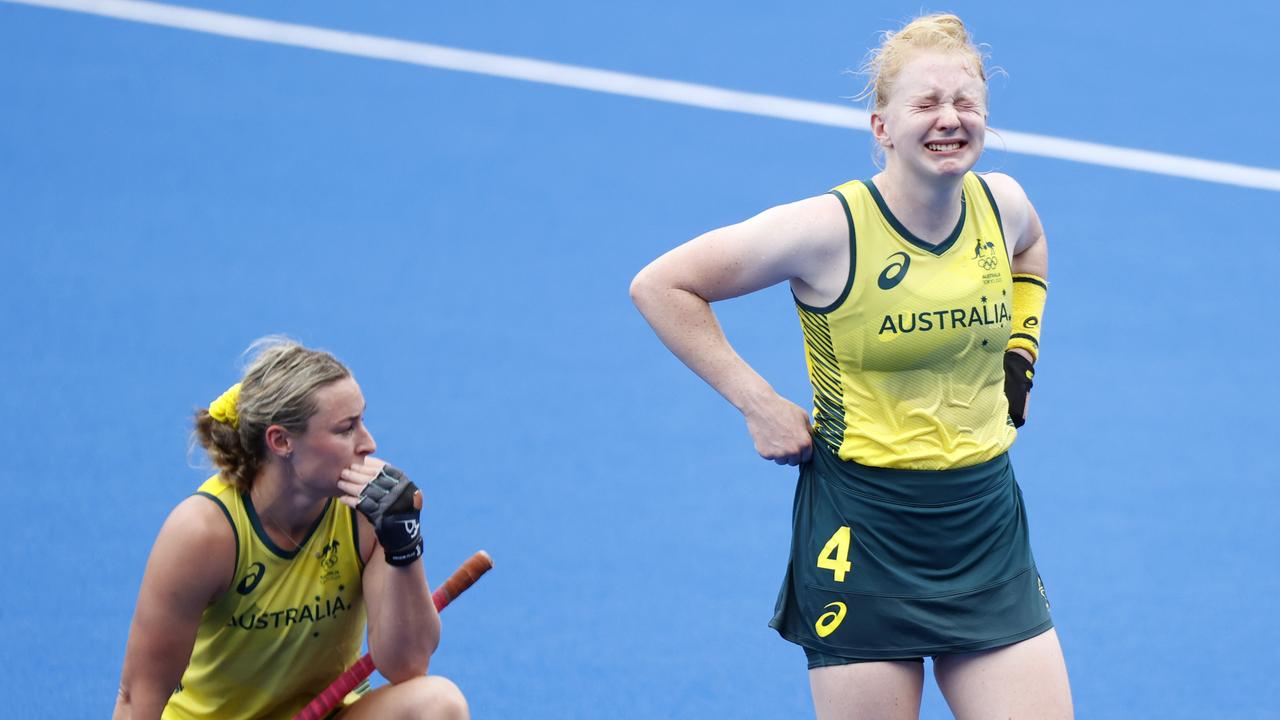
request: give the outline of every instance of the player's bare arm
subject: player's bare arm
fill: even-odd
[[[709,305],[713,302],[743,295],[789,280],[796,295],[805,301],[829,295],[833,300],[845,281],[848,259],[848,229],[839,200],[831,196],[819,196],[772,208],[746,221],[708,232],[658,258],[638,274],[631,285],[631,298],[665,345],[684,363],[743,413],[759,455],[790,466],[806,460],[811,449],[808,412],[781,396],[732,349]],[[842,256],[844,272],[838,269]]]
[[[1029,274],[1048,280],[1048,243],[1039,217],[1022,187],[1012,177],[999,173],[992,173],[984,176],[1001,212],[1006,240],[1006,244],[1009,249],[1011,270],[1015,274]],[[1019,347],[1009,349],[1033,365],[1036,359],[1031,353]],[[1025,419],[1028,415],[1030,393],[1022,403],[1021,418]]]
[[[206,607],[228,589],[233,579],[235,562],[235,540],[230,527],[218,508],[206,498],[193,496],[180,503],[166,520],[153,547],[144,575],[128,640],[119,694],[113,716],[114,720],[157,720],[170,696],[179,683],[190,658],[201,616]]]
[[[406,523],[412,523],[412,539],[404,537],[390,541],[399,546],[415,539],[421,545],[419,513],[422,507],[421,493],[401,472],[398,477],[390,477],[383,471],[387,464],[372,457],[343,471],[338,487],[343,491],[340,501],[361,511],[356,515],[362,538],[374,538],[374,544],[366,555],[366,568],[361,580],[368,616],[368,637],[370,652],[380,672],[393,683],[423,675],[428,671],[430,657],[438,645],[440,633],[440,619],[431,598],[420,557],[408,558],[407,553],[398,566],[391,564],[387,558],[396,554],[386,552],[380,540],[393,537],[391,531],[404,532]],[[382,508],[374,501],[366,500],[363,509],[360,501],[371,496],[367,486],[376,480],[392,492],[408,492],[406,501],[413,509],[402,515],[393,515],[397,510],[406,511],[406,507],[396,507],[390,498],[382,498]],[[372,523],[370,514],[390,525],[397,522],[401,527],[378,530]]]
[[[1048,247],[1043,227],[1036,211],[1020,184],[1010,176],[1000,173],[990,173],[983,176],[992,192],[1000,212],[1007,243],[1011,256],[1011,268],[1014,273],[1029,273],[1048,278]]]

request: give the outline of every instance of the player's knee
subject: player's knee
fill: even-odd
[[[410,717],[423,720],[468,720],[470,716],[465,698],[456,684],[446,678],[436,675],[419,677],[412,681],[412,706],[415,711]]]

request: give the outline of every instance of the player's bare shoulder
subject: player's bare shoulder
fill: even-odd
[[[1025,242],[1032,225],[1039,226],[1035,218],[1035,212],[1023,187],[1012,177],[1004,173],[993,172],[981,174],[991,192],[1000,214],[1007,242],[1012,250],[1015,245]]]
[[[771,207],[743,221],[706,232],[657,258],[638,273],[631,286],[632,297],[643,312],[655,309],[664,289],[678,289],[694,294],[710,303],[751,293],[787,280],[820,286],[824,274],[843,252],[847,258],[848,231],[842,206],[837,198],[828,195],[811,197]]]
[[[1014,178],[1004,173],[996,172],[991,172],[980,175],[991,191],[1002,217],[1007,221],[1020,216],[1025,216],[1025,210],[1029,202],[1026,192]]]
[[[772,208],[761,215],[778,214],[774,222],[786,231],[784,235],[795,250],[815,258],[819,262],[839,253],[842,249],[847,250],[848,222],[842,203],[834,194],[825,193],[820,195],[809,197]]]
[[[827,305],[839,296],[846,284],[851,253],[849,220],[843,204],[837,196],[830,192],[798,201],[787,206],[796,218],[796,231],[788,234],[795,254],[794,271],[791,280],[792,291],[801,302],[818,306]]]
[[[212,595],[219,594],[231,585],[237,560],[237,541],[231,523],[221,505],[215,499],[201,495],[192,495],[177,505],[167,518],[159,533],[152,561],[161,563],[160,571],[180,571],[186,581],[207,591]]]

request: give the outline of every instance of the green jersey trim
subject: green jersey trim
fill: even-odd
[[[981,185],[995,216],[1005,250],[1008,256],[1009,250],[1003,228],[1002,217],[994,196],[985,180],[979,175],[975,173],[975,176]]]
[[[239,537],[235,524],[228,509],[219,498],[209,492],[197,491],[195,495],[202,496],[209,499],[221,510],[229,525],[232,531],[233,537],[235,544],[235,562],[233,566],[231,583],[235,583],[235,576],[239,567],[240,548]]]
[[[272,541],[262,524],[248,492],[242,492],[241,496],[254,532],[259,539],[270,552],[283,559],[292,560],[306,545],[327,516],[332,500],[331,498],[327,500],[322,511],[294,550],[288,551],[281,548]]]
[[[872,180],[863,180],[862,182],[867,188],[878,207],[881,213],[899,235],[906,241],[919,248],[936,256],[941,256],[954,245],[961,235],[965,224],[967,213],[967,205],[963,191],[961,195],[961,209],[958,222],[948,237],[939,244],[934,245],[919,238],[909,231],[896,217],[889,208]]]
[[[362,554],[359,533],[359,517],[355,508],[349,508],[351,516],[353,546],[355,550],[355,555],[362,573],[365,568],[365,561]]]
[[[837,299],[830,304],[823,307],[817,307],[806,304],[796,298],[793,290],[792,296],[796,304],[801,308],[811,313],[824,314],[834,311],[844,303],[852,291],[856,266],[856,231],[851,211],[846,198],[839,191],[833,190],[828,192],[838,198],[843,208],[848,227],[849,243],[849,266],[847,279],[842,292]]]

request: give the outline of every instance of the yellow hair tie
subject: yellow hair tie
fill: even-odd
[[[209,415],[218,422],[229,424],[234,428],[238,428],[238,421],[237,404],[242,384],[236,383],[215,400],[208,408]]]

